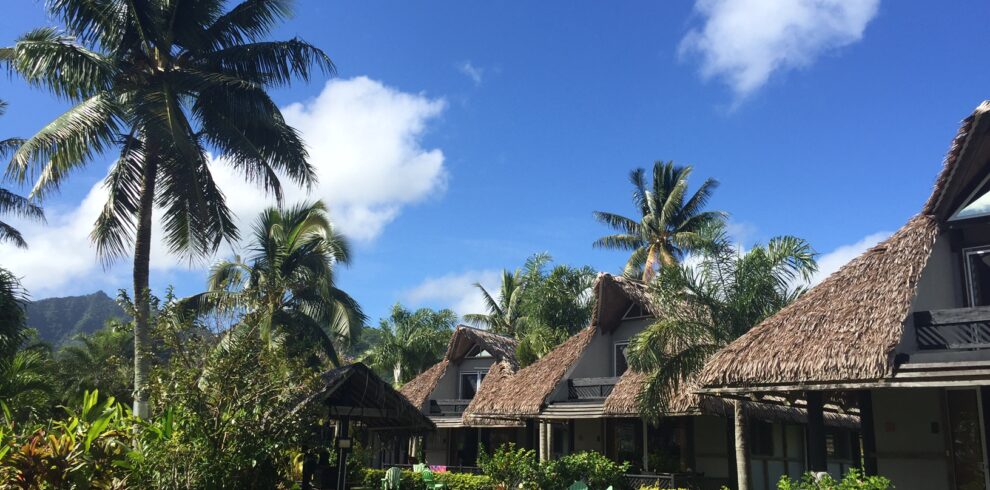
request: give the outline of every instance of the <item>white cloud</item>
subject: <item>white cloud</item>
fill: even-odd
[[[316,99],[290,105],[284,109],[285,118],[300,131],[308,146],[312,163],[316,168],[319,181],[309,194],[283,179],[286,204],[308,199],[322,199],[329,205],[333,220],[348,237],[363,241],[373,240],[407,206],[443,192],[446,187],[447,177],[442,150],[424,148],[421,142],[429,123],[440,115],[446,106],[443,100],[402,92],[365,77],[329,81]],[[29,244],[30,249],[22,250],[0,243],[0,265],[18,274],[34,297],[90,291],[95,289],[121,287],[129,284],[130,268],[126,260],[109,271],[102,270],[88,236],[106,198],[101,182],[94,185],[83,200],[68,210],[48,208],[48,225],[16,222]],[[234,212],[243,235],[249,233],[250,223],[259,211],[274,202],[227,166],[217,161],[213,174]],[[188,262],[170,254],[160,241],[155,241],[152,251],[152,269],[160,272],[189,266]],[[153,236],[161,237],[160,223],[156,222]],[[202,266],[208,259],[192,265]],[[220,253],[225,256],[229,250],[221,249]]]
[[[851,44],[860,40],[867,25],[877,14],[879,0],[695,0],[695,11],[704,20],[704,25],[693,29],[683,38],[680,47],[680,55],[699,55],[701,59],[701,73],[704,79],[717,78],[724,80],[734,91],[738,99],[745,97],[766,83],[774,71],[810,66],[822,54]]]
[[[812,279],[811,284],[814,285],[820,282],[849,262],[880,242],[891,236],[891,233],[885,231],[871,234],[852,244],[843,245],[828,253],[822,254],[818,259],[818,264],[819,270]]]
[[[418,285],[406,291],[402,295],[403,300],[413,306],[421,306],[425,305],[450,308],[461,316],[473,313],[483,313],[487,311],[482,294],[473,284],[479,283],[491,293],[496,295],[501,279],[501,272],[496,270],[475,270],[459,273],[452,273],[437,277],[428,278]]]
[[[473,81],[476,86],[480,85],[483,81],[484,72],[484,68],[474,66],[470,61],[465,61],[458,66],[458,70],[463,74]]]

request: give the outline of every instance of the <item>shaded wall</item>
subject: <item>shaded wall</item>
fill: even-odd
[[[878,466],[879,473],[891,479],[898,490],[925,490],[949,487],[950,468],[947,453],[945,416],[943,411],[944,393],[942,389],[889,389],[872,391],[874,411]]]

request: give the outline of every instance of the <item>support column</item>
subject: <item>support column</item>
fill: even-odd
[[[872,400],[872,393],[868,390],[863,390],[858,393],[858,405],[860,413],[861,427],[861,431],[863,443],[863,470],[865,474],[870,476],[878,474],[876,451],[876,444],[875,421]]]
[[[540,425],[540,461],[545,461],[551,458],[547,458],[547,423],[541,420],[535,422]]]
[[[642,465],[644,472],[649,472],[649,462],[648,431],[648,424],[646,420],[642,418],[642,435],[643,433],[642,442],[643,451],[642,458]]]
[[[549,460],[553,458],[553,428],[552,423],[548,422],[546,424],[545,435],[546,441],[545,445],[546,449],[546,460]]]
[[[734,419],[735,453],[737,480],[737,490],[750,490],[750,466],[748,444],[748,426],[746,418],[744,402],[740,400],[734,400]]]
[[[808,420],[807,429],[808,438],[807,442],[808,446],[808,451],[809,471],[816,472],[827,472],[826,442],[824,420],[824,400],[822,391],[810,391],[805,393],[807,404],[807,416]]]
[[[340,417],[339,424],[339,429],[337,435],[337,450],[338,454],[337,471],[337,490],[346,490],[347,464],[348,453],[350,452],[349,427],[350,422],[349,417]],[[342,447],[341,440],[347,440],[346,447]]]

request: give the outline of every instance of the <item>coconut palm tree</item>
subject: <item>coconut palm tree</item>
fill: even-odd
[[[513,336],[524,331],[527,319],[522,313],[521,303],[525,286],[521,270],[511,272],[503,269],[499,290],[496,296],[492,294],[480,283],[473,284],[481,294],[488,311],[484,314],[471,313],[463,316],[466,322],[486,328],[492,332],[502,335]]]
[[[6,269],[0,268],[0,360],[5,360],[12,357],[26,339],[26,315],[24,307],[28,298],[26,292],[15,275]]]
[[[42,209],[29,200],[6,189],[0,187],[0,215],[9,214],[20,217],[44,221],[44,214]],[[18,230],[6,222],[0,221],[0,242],[9,242],[20,248],[26,248],[27,244]],[[14,153],[24,140],[17,138],[0,139],[0,158],[7,158]],[[0,117],[5,114],[7,106],[6,101],[0,100]]]
[[[103,394],[113,396],[124,404],[130,402],[129,384],[133,376],[133,332],[124,324],[117,320],[110,320],[103,328],[90,334],[81,334],[75,337],[74,342],[64,346],[57,353],[60,377],[65,387],[64,393],[71,397],[78,397],[87,392],[97,391]]]
[[[62,23],[62,28],[38,28],[20,37],[14,46],[0,50],[0,59],[32,85],[42,87],[75,105],[24,142],[14,154],[7,173],[21,180],[36,180],[31,195],[39,198],[59,187],[72,172],[112,148],[120,154],[104,182],[109,196],[92,234],[99,256],[108,262],[132,253],[135,304],[135,413],[146,418],[149,335],[149,270],[153,208],[162,207],[164,239],[172,251],[193,257],[213,253],[222,241],[239,237],[227,204],[210,170],[218,161],[230,165],[249,179],[281,199],[280,172],[299,184],[310,185],[316,180],[299,134],[287,124],[266,89],[288,85],[294,78],[310,79],[314,66],[332,74],[334,65],[324,52],[301,40],[265,41],[271,30],[291,13],[292,0],[245,0],[227,11],[225,0],[53,0],[48,3],[49,15]]]
[[[679,167],[670,162],[656,161],[652,167],[652,184],[647,188],[646,172],[642,167],[632,171],[629,178],[633,186],[633,200],[639,214],[638,218],[631,218],[612,213],[600,211],[593,212],[595,219],[617,232],[600,238],[592,244],[597,248],[632,251],[625,267],[625,274],[638,275],[645,281],[649,282],[659,266],[675,266],[687,253],[700,246],[699,230],[711,222],[723,220],[726,216],[724,212],[703,210],[719,182],[708,178],[688,199],[688,180],[693,167]]]
[[[216,310],[245,312],[240,328],[254,329],[270,344],[281,342],[295,348],[317,345],[332,364],[339,365],[338,345],[345,344],[358,333],[365,319],[359,304],[349,295],[335,286],[334,270],[337,265],[347,265],[351,259],[347,240],[332,225],[323,202],[297,204],[288,208],[272,207],[261,213],[254,225],[249,258],[245,261],[239,257],[221,261],[212,268],[208,282],[209,290],[192,298],[189,304],[198,305],[202,311]]]
[[[452,334],[458,316],[448,308],[436,311],[427,308],[421,308],[412,312],[398,304],[393,306],[389,319],[381,319],[379,329],[381,333],[379,342],[363,355],[363,361],[380,373],[392,371],[395,386],[399,386],[437,362],[443,357],[446,346]]]
[[[626,355],[631,368],[646,375],[646,380],[637,400],[641,411],[649,417],[658,418],[666,411],[669,400],[673,399],[703,366],[710,356],[795,299],[803,292],[806,284],[817,269],[814,250],[804,240],[790,236],[777,237],[744,253],[728,239],[723,223],[714,222],[698,231],[705,245],[697,251],[699,264],[663,267],[650,287],[652,300],[663,315],[631,340]],[[742,405],[736,402],[736,439],[742,443],[736,450],[745,452],[746,426]],[[748,468],[740,467],[740,486],[747,481]]]

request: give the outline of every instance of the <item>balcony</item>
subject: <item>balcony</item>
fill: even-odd
[[[914,319],[916,338],[919,350],[967,350],[986,349],[990,348],[990,306],[915,312]]]
[[[600,377],[596,378],[576,378],[568,380],[568,400],[574,401],[585,400],[598,400],[607,398],[611,393],[615,385],[618,381],[619,377]]]
[[[441,399],[437,400],[431,399],[429,403],[429,416],[462,416],[471,401],[470,399]]]

